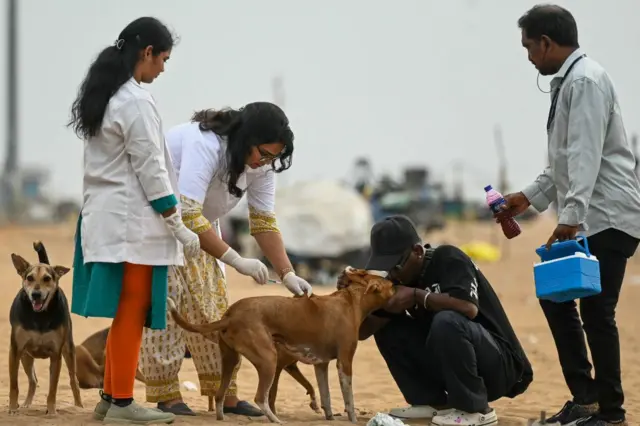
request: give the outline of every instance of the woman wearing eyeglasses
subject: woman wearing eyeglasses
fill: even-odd
[[[291,167],[294,137],[285,114],[278,106],[267,102],[255,102],[238,109],[196,111],[190,122],[179,125],[169,130],[166,137],[174,166],[177,171],[183,222],[199,236],[202,251],[199,257],[169,271],[169,296],[175,300],[182,314],[191,322],[206,323],[220,319],[228,305],[227,287],[223,269],[225,264],[263,284],[268,281],[268,269],[260,260],[244,258],[225,243],[221,237],[218,219],[234,208],[246,192],[249,209],[251,233],[287,288],[296,295],[311,294],[311,285],[296,275],[286,253],[274,212],[275,190],[275,175]],[[180,415],[196,415],[182,400],[178,375],[186,348],[191,354],[198,372],[202,395],[213,396],[220,384],[221,362],[218,345],[194,333],[185,333],[169,316],[167,330],[145,330],[141,355],[141,371],[145,378],[147,402],[157,402],[160,410]],[[252,416],[261,416],[262,412],[247,402],[238,400],[235,373],[224,404],[224,412]]]

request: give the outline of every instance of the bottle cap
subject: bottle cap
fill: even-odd
[[[489,186],[484,187],[485,192],[487,192],[493,189],[491,185],[487,185]]]

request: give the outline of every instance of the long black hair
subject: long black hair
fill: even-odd
[[[284,147],[279,156],[272,161],[272,170],[277,173],[287,170],[291,166],[294,147],[294,135],[289,126],[289,120],[281,108],[274,104],[267,102],[255,102],[246,105],[238,110],[232,109],[212,110],[212,109],[198,111],[192,116],[191,121],[199,123],[199,128],[204,131],[211,131],[220,136],[226,137],[227,141],[225,171],[227,184],[229,193],[239,198],[243,195],[243,191],[237,186],[237,181],[245,169],[246,160],[254,146],[275,143],[283,143]]]
[[[122,30],[114,44],[102,50],[90,67],[80,87],[76,98],[71,109],[71,118],[68,124],[81,139],[88,139],[96,135],[100,129],[107,106],[112,96],[118,91],[120,87],[132,77],[136,66],[140,58],[140,51],[151,45],[154,57],[168,51],[174,46],[174,38],[168,28],[154,17],[142,17],[133,21]]]

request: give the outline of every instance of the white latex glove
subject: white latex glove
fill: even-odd
[[[242,258],[236,251],[230,247],[220,258],[221,261],[229,265],[235,269],[240,273],[247,276],[251,276],[258,284],[266,284],[268,279],[268,269],[264,263],[257,259]]]
[[[187,258],[193,258],[199,256],[200,252],[200,243],[198,235],[187,228],[184,224],[179,213],[177,212],[168,217],[164,218],[165,222],[179,242],[183,244],[184,253]]]
[[[286,288],[291,292],[296,295],[300,296],[306,293],[309,297],[312,293],[312,288],[310,284],[304,279],[299,277],[293,272],[287,272],[284,277],[282,281]]]

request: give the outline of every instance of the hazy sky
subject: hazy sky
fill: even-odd
[[[500,122],[507,147],[511,185],[518,188],[532,180],[543,167],[546,153],[545,125],[550,98],[536,88],[536,73],[521,46],[517,18],[536,2],[520,0],[339,0],[311,1],[289,0],[134,0],[19,0],[20,16],[20,163],[24,166],[49,167],[52,171],[51,194],[81,198],[82,144],[65,126],[73,98],[91,60],[104,47],[112,43],[126,24],[139,16],[152,15],[164,20],[181,38],[164,73],[150,88],[156,99],[166,128],[187,120],[195,108],[238,106],[257,100],[272,100],[271,78],[282,73],[286,91],[285,108],[296,136],[294,163],[285,180],[346,177],[357,155],[368,155],[376,172],[398,174],[403,166],[424,164],[431,167],[435,176],[451,181],[451,165],[458,161],[465,162],[465,192],[482,195],[482,186],[496,181],[496,162],[492,127]],[[609,71],[617,87],[628,133],[640,131],[640,82],[637,65],[640,40],[639,0],[575,0],[557,2],[569,8],[577,19],[582,48]],[[6,59],[0,58],[0,99],[4,100]],[[5,105],[0,103],[1,147],[5,147]],[[541,86],[547,91],[549,78],[541,78]],[[3,30],[6,10],[0,10]]]

